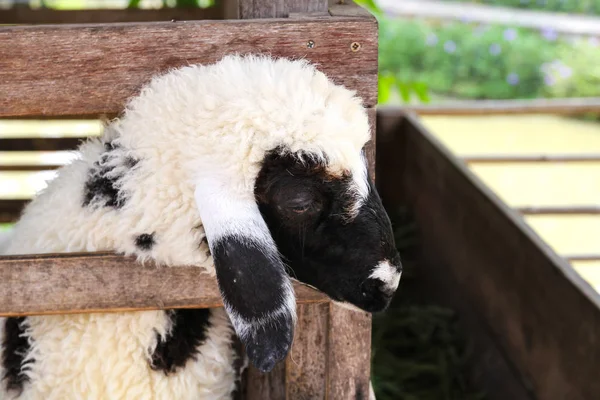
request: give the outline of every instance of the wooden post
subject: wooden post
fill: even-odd
[[[239,19],[266,18],[283,18],[288,17],[290,13],[302,13],[327,12],[328,0],[238,0],[239,4]]]

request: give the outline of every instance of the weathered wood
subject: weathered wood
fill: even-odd
[[[252,365],[249,366],[246,372],[246,378],[247,382],[244,399],[248,400],[260,400],[267,399],[271,400],[280,399],[286,399],[286,378],[285,373],[286,367],[285,362],[280,362],[268,373],[264,374]]]
[[[0,172],[13,171],[37,171],[52,170],[60,168],[63,165],[55,164],[25,164],[21,165],[17,164],[13,164],[9,165],[0,165]],[[0,199],[0,211],[2,208],[1,204],[3,200]]]
[[[72,150],[77,148],[86,137],[72,137],[46,138],[36,137],[34,138],[0,138],[0,151],[51,151]]]
[[[328,4],[327,0],[238,0],[239,8],[239,15],[240,19],[269,18],[281,18],[288,17],[292,14],[296,13],[300,14],[313,13],[326,13]]]
[[[346,0],[342,2],[340,1],[336,1],[331,5],[329,7],[329,11],[330,15],[335,16],[355,17],[368,18],[374,18],[367,10],[362,7],[357,5],[351,0]]]
[[[563,258],[570,262],[577,261],[599,261],[600,259],[600,254],[596,253],[594,254],[571,254],[563,255]]]
[[[289,13],[326,13],[328,9],[328,0],[287,0],[288,8]]]
[[[371,315],[356,308],[332,302],[330,302],[329,331],[327,399],[369,399],[370,377],[371,331]]]
[[[413,112],[420,115],[446,115],[451,116],[474,115],[501,115],[508,114],[512,115],[523,114],[543,114],[574,115],[592,113],[600,113],[600,98],[566,98],[562,99],[539,99],[517,100],[492,100],[454,101],[446,103],[419,105],[409,105],[401,107],[407,112]],[[380,108],[383,114],[389,110],[394,111],[397,107],[393,106],[384,106]]]
[[[438,280],[472,306],[484,325],[488,326],[493,337],[537,399],[585,399],[600,398],[600,384],[595,373],[600,367],[600,351],[596,336],[600,329],[600,295],[575,271],[537,236],[528,225],[483,184],[411,116],[402,123],[400,130],[388,135],[402,135],[398,148],[391,148],[392,143],[383,138],[378,150],[378,167],[391,167],[400,156],[402,175],[398,181],[379,182],[383,200],[403,197],[411,207],[418,226],[424,262],[420,267],[424,277]]]
[[[23,116],[84,115],[119,112],[128,98],[137,93],[141,86],[153,76],[170,68],[196,63],[211,63],[230,53],[267,53],[277,56],[307,59],[317,64],[321,70],[337,82],[357,91],[367,106],[375,106],[377,86],[377,24],[373,19],[333,17],[325,23],[322,19],[238,21],[192,21],[183,23],[142,23],[99,25],[78,25],[11,27],[0,28],[0,98],[0,116]],[[361,42],[360,51],[351,51],[352,42]],[[307,45],[309,40],[316,42],[312,48]]]
[[[150,264],[144,266],[136,262],[134,258],[105,253],[67,253],[47,255],[0,256],[0,316],[39,315],[66,313],[127,311],[155,309],[188,308],[209,308],[222,306],[222,302],[215,278],[209,276],[196,267],[160,267]],[[294,286],[299,304],[328,302],[327,296],[294,280]]]
[[[596,215],[600,214],[600,206],[588,205],[590,206],[521,206],[515,207],[515,210],[521,214],[526,215]]]
[[[239,4],[239,19],[272,18],[284,18],[288,16],[289,10],[287,0],[238,0]]]
[[[573,154],[566,153],[562,154],[472,154],[461,156],[461,158],[465,163],[497,163],[501,164],[506,163],[566,163],[595,162],[600,162],[600,153],[580,154]]]
[[[302,400],[325,399],[326,395],[327,367],[328,363],[327,354],[329,318],[329,304],[310,304],[298,306],[297,313],[298,321],[296,326],[294,342],[291,350],[286,360],[286,399],[293,400]]]
[[[371,139],[365,146],[365,153],[367,161],[369,174],[371,179],[375,180],[376,174],[375,168],[376,156],[376,145],[375,147],[376,139],[376,110],[374,106],[368,109],[369,122],[371,129]]]
[[[16,221],[20,215],[23,209],[29,200],[27,199],[0,199],[0,223],[7,223]]]
[[[67,24],[102,23],[135,22],[197,20],[216,20],[225,18],[224,10],[222,1],[218,1],[214,7],[204,8],[172,8],[150,9],[134,9],[130,8],[122,9],[65,10],[57,10],[41,8],[37,9],[26,7],[15,7],[4,9],[0,12],[0,24]]]

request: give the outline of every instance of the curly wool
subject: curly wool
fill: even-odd
[[[361,149],[370,137],[366,112],[353,92],[334,84],[307,62],[256,56],[227,56],[216,64],[187,66],[156,77],[129,102],[122,116],[108,125],[102,137],[82,144],[78,159],[59,170],[58,175],[26,208],[4,247],[4,254],[25,254],[108,250],[136,256],[140,261],[151,260],[163,266],[195,265],[214,275],[214,266],[206,243],[203,225],[194,196],[197,182],[218,176],[229,183],[228,191],[240,198],[253,200],[254,184],[266,153],[277,148],[310,154],[326,160],[330,174],[352,173],[356,192],[363,195],[368,192]],[[157,344],[157,334],[164,338],[172,327],[164,311],[28,317],[26,333],[32,349],[24,358],[31,361],[24,372],[30,377],[18,399],[128,399],[229,399],[235,387],[234,352],[231,345],[233,332],[225,311],[214,309],[206,342],[200,346],[198,360],[190,360],[182,371],[168,376],[150,368],[151,355]],[[149,249],[136,246],[136,237],[152,234],[153,242]],[[14,393],[6,393],[0,384],[0,399],[11,399]],[[95,171],[103,180],[89,182]],[[5,322],[0,318],[0,333]]]

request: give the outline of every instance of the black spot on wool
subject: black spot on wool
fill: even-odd
[[[144,250],[146,251],[151,249],[154,245],[155,244],[154,233],[152,234],[142,234],[136,237],[135,242],[136,248],[137,246],[140,250]]]
[[[22,369],[32,361],[30,360],[24,363],[24,359],[30,348],[27,338],[22,336],[24,332],[22,325],[25,319],[24,317],[18,318],[7,318],[5,323],[4,332],[4,339],[2,343],[2,365],[5,372],[3,378],[6,383],[6,387],[8,391],[22,391],[25,382],[29,380],[26,374],[22,373]]]
[[[207,330],[210,326],[210,309],[181,309],[168,311],[173,326],[171,334],[163,341],[159,340],[158,344],[152,356],[152,368],[158,371],[162,371],[167,374],[176,372],[178,368],[182,368],[191,359],[195,359],[199,351],[199,346],[203,344],[206,339],[206,334]]]
[[[94,164],[93,168],[90,169],[88,178],[85,184],[83,194],[83,206],[88,207],[93,201],[105,207],[120,208],[126,203],[126,195],[119,190],[119,181],[123,176],[123,174],[113,174],[115,166],[112,162],[110,166],[106,165],[107,161],[114,157],[119,157],[116,151],[122,148],[112,142],[104,143],[105,152],[101,155],[100,160]],[[137,164],[138,160],[128,156],[124,156],[119,164],[127,169],[131,169]]]

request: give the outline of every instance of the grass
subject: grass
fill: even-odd
[[[374,389],[377,400],[477,400],[485,398],[484,394],[478,392],[470,386],[466,377],[467,343],[465,333],[459,330],[457,314],[452,310],[430,302],[423,302],[420,291],[415,288],[418,278],[415,272],[415,265],[410,260],[416,244],[416,230],[405,210],[401,211],[392,217],[396,227],[395,234],[398,247],[404,260],[404,271],[399,290],[389,309],[384,313],[375,316],[373,320],[373,337],[372,376]]]

